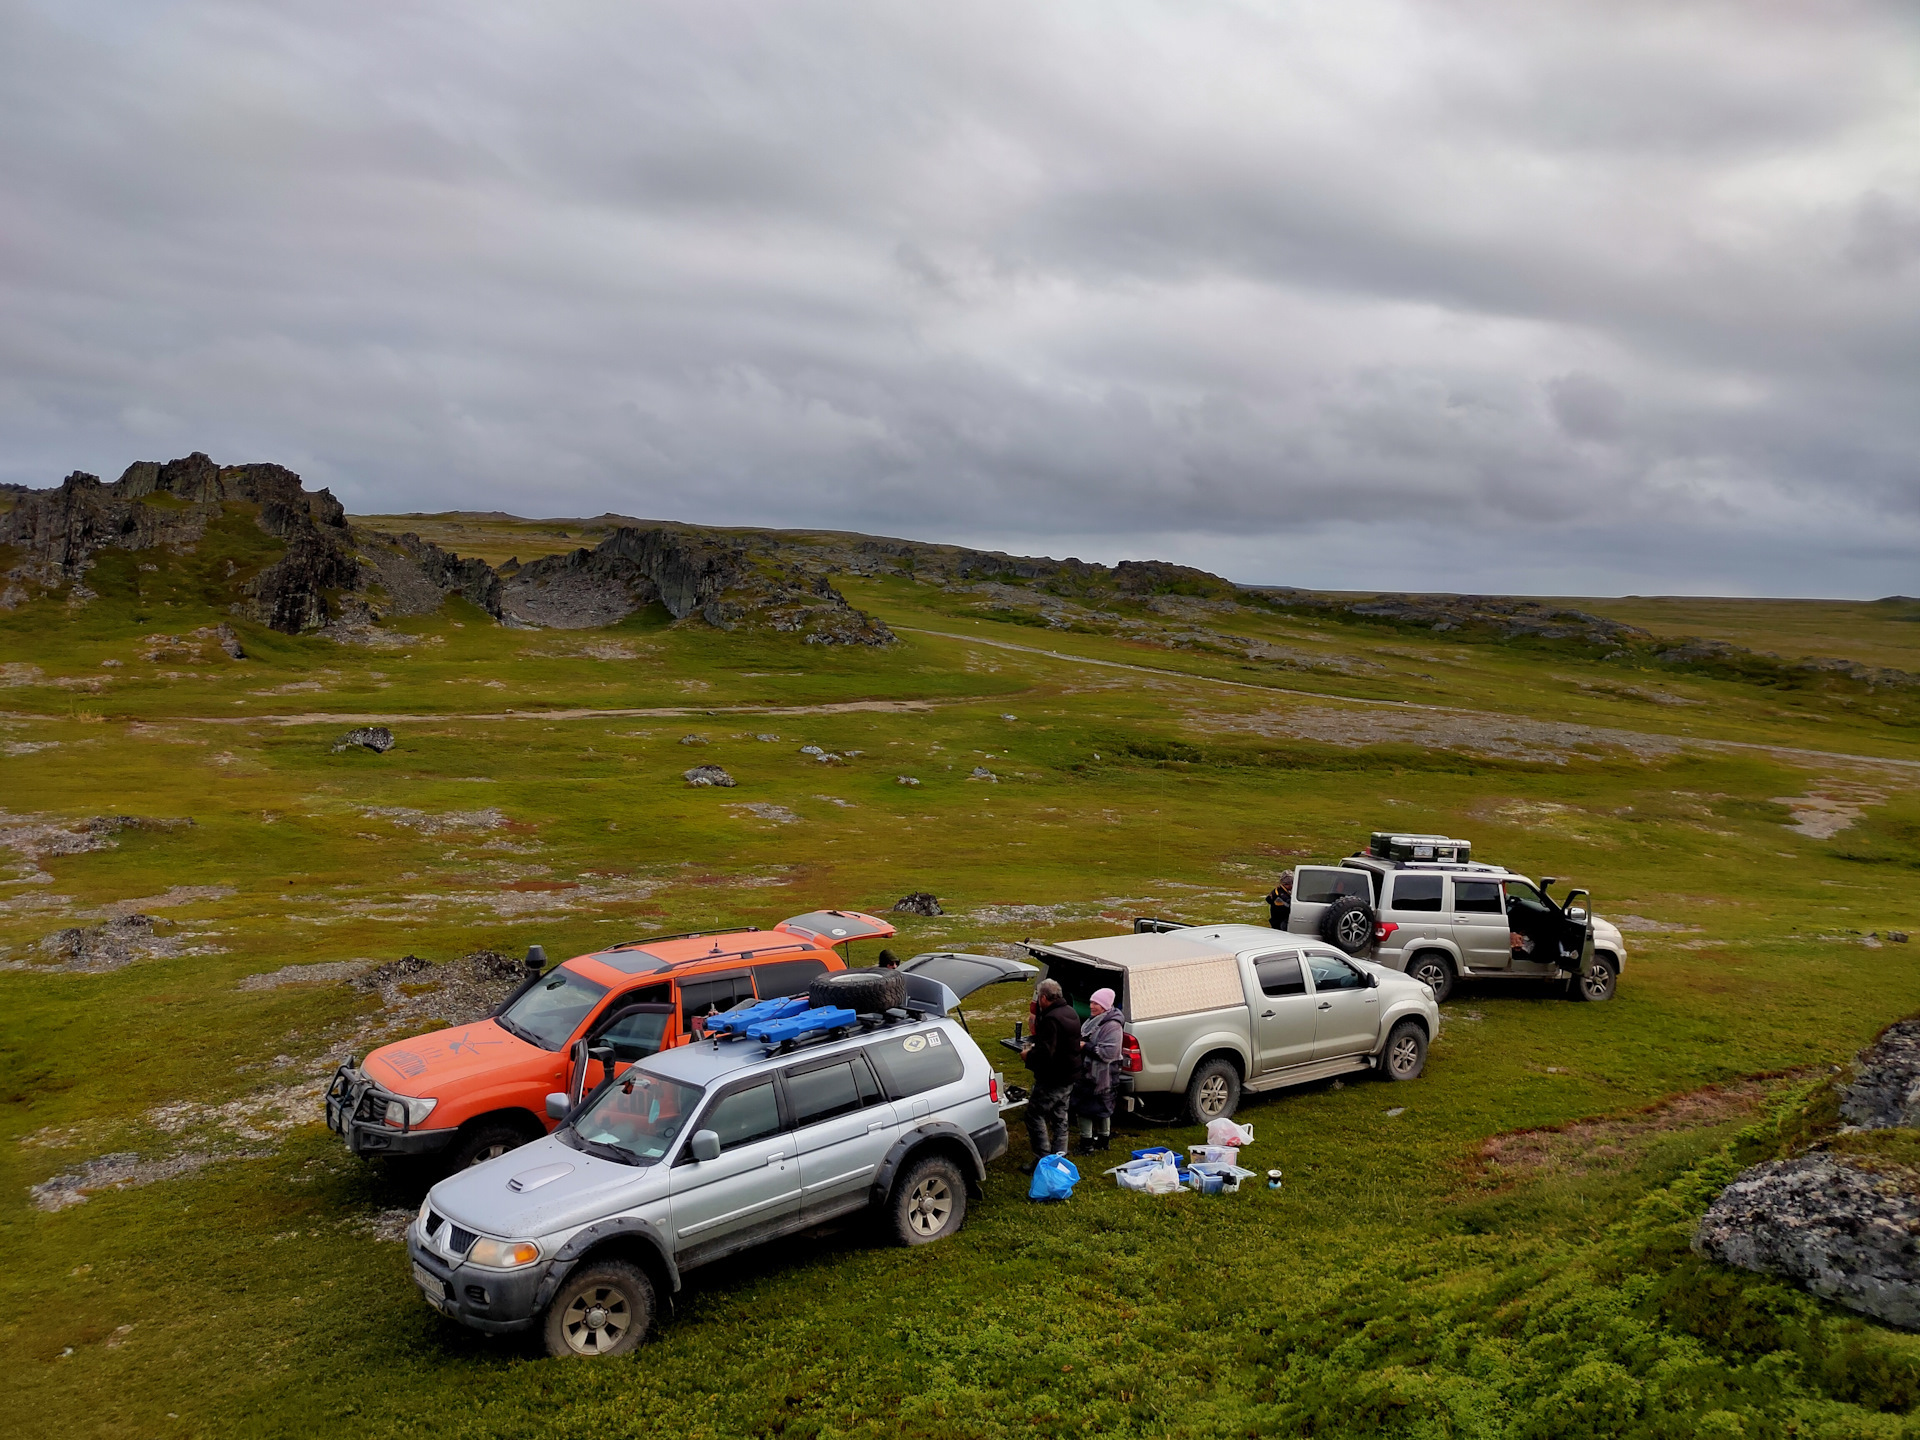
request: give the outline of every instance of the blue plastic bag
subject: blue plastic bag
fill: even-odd
[[[1074,1186],[1081,1178],[1077,1168],[1064,1154],[1052,1154],[1040,1158],[1037,1162],[1030,1187],[1029,1198],[1037,1201],[1066,1200],[1070,1198]]]

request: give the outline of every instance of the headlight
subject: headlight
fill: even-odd
[[[430,1195],[423,1199],[416,1219],[424,1231],[425,1226],[430,1209]]]
[[[399,1128],[404,1121],[409,1126],[418,1126],[429,1116],[438,1103],[436,1098],[419,1098],[397,1097],[388,1101],[385,1112],[385,1123]]]
[[[505,1269],[516,1268],[531,1264],[539,1259],[541,1253],[538,1245],[529,1241],[506,1241],[482,1238],[474,1243],[466,1257],[469,1263],[491,1268]]]

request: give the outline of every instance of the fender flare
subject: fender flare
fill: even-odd
[[[1426,1033],[1427,1042],[1431,1044],[1438,1034],[1439,1026],[1430,1019],[1417,1001],[1409,999],[1401,1001],[1387,1008],[1380,1020],[1380,1039],[1372,1053],[1376,1059],[1383,1055],[1392,1030],[1404,1020],[1412,1019],[1418,1022]]]
[[[1403,950],[1403,963],[1400,973],[1407,973],[1407,968],[1417,954],[1428,951],[1436,951],[1446,956],[1454,967],[1457,977],[1465,968],[1456,942],[1450,939],[1424,938],[1407,944]]]
[[[543,1311],[575,1263],[590,1250],[608,1240],[620,1236],[632,1236],[654,1253],[671,1291],[676,1292],[681,1288],[680,1274],[667,1238],[654,1223],[636,1216],[616,1216],[591,1223],[574,1233],[553,1257],[546,1275],[537,1287],[534,1298],[534,1314]]]
[[[1232,1054],[1238,1062],[1243,1080],[1252,1071],[1252,1058],[1247,1037],[1224,1029],[1202,1035],[1186,1047],[1175,1070],[1175,1079],[1172,1091],[1175,1095],[1184,1093],[1198,1064],[1209,1055],[1224,1051]]]
[[[897,1139],[875,1171],[869,1193],[870,1201],[877,1206],[885,1202],[900,1168],[911,1156],[931,1142],[939,1142],[944,1149],[954,1141],[967,1158],[971,1172],[966,1176],[969,1191],[977,1191],[986,1179],[986,1167],[968,1134],[951,1121],[936,1120],[917,1123]]]

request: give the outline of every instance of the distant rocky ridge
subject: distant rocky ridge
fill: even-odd
[[[219,466],[199,452],[171,463],[138,462],[111,484],[77,471],[52,490],[11,489],[12,504],[0,511],[0,565],[0,609],[15,608],[38,593],[65,588],[75,604],[94,598],[85,580],[103,550],[192,549],[203,541],[210,524],[234,507],[250,510],[257,528],[285,543],[284,554],[249,577],[236,577],[235,612],[287,634],[318,632],[346,641],[375,639],[385,618],[431,613],[456,594],[509,627],[591,628],[611,625],[656,602],[677,622],[695,616],[720,629],[767,628],[821,644],[887,645],[896,639],[884,624],[853,608],[820,571],[792,567],[735,539],[682,527],[618,527],[598,546],[502,569],[442,549],[418,536],[351,525],[330,491],[307,492],[296,473],[274,464]]]

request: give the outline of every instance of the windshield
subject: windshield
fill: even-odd
[[[700,1087],[682,1084],[633,1068],[604,1090],[572,1121],[571,1129],[587,1147],[600,1147],[629,1164],[649,1165],[665,1156],[704,1092]]]
[[[562,966],[533,986],[497,1018],[511,1033],[549,1050],[558,1050],[569,1040],[581,1021],[607,992],[606,987]]]

